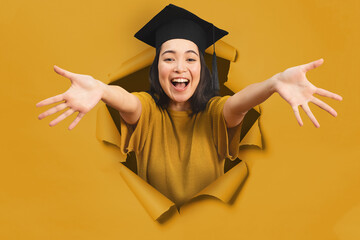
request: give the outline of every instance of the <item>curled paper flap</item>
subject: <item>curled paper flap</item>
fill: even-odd
[[[242,161],[230,170],[225,174],[221,176],[212,183],[206,187],[200,192],[194,198],[204,195],[212,196],[217,198],[225,203],[229,203],[230,201],[235,195],[237,191],[242,184],[246,178],[248,174],[248,170],[246,164]]]
[[[237,58],[237,50],[233,47],[225,42],[221,40],[220,40],[216,42],[216,56],[227,60],[231,62],[235,62]],[[205,52],[211,55],[213,55],[214,50],[213,46],[211,46],[205,50]]]
[[[154,59],[155,55],[155,49],[149,46],[147,49],[126,61],[121,64],[119,68],[115,70],[113,74],[109,74],[109,79],[108,83],[115,81],[124,77],[139,70],[151,65]],[[236,49],[223,41],[219,40],[216,44],[216,54],[217,56],[227,60],[232,61],[232,62],[236,60],[237,53]],[[210,46],[206,51],[206,53],[212,54],[214,49]]]
[[[113,74],[109,74],[109,83],[113,82],[139,70],[151,65],[154,59],[155,55],[155,49],[151,47],[148,47],[147,49],[131,58],[128,60],[122,63],[119,68],[115,70]]]
[[[230,66],[229,71],[227,76],[227,80],[224,84],[225,86],[235,93],[240,91],[241,90],[245,87],[243,81],[241,81],[241,76],[237,76],[237,75],[233,70],[234,67],[231,63]]]
[[[257,118],[256,122],[251,126],[250,130],[249,130],[241,141],[239,146],[255,146],[262,150],[263,146],[262,143],[261,130],[260,132],[259,118]],[[253,108],[255,111],[259,113],[259,117],[261,115],[261,111],[260,106],[257,106]]]
[[[115,124],[105,104],[101,104],[101,105],[98,110],[97,114],[96,129],[96,136],[99,141],[101,141],[112,144],[118,147],[120,147],[120,143],[121,139]]]
[[[153,187],[133,172],[126,167],[121,165],[120,173],[126,183],[142,205],[148,213],[154,220],[158,220],[162,215],[171,209],[175,204]]]

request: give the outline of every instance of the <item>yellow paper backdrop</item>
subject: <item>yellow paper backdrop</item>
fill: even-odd
[[[336,119],[317,107],[310,106],[322,126],[317,130],[303,113],[304,126],[299,128],[290,107],[276,94],[262,105],[261,127],[266,150],[248,152],[244,158],[251,162],[250,175],[234,204],[229,206],[211,199],[196,202],[182,209],[182,213],[163,224],[153,222],[121,177],[118,152],[115,148],[99,143],[95,136],[96,109],[87,114],[74,130],[68,132],[67,127],[74,117],[52,128],[46,126],[53,117],[39,121],[36,117],[45,109],[36,109],[35,104],[42,99],[61,93],[69,87],[69,81],[51,71],[54,64],[74,72],[85,73],[106,82],[108,74],[129,58],[146,49],[145,45],[133,37],[134,33],[169,2],[161,1],[68,1],[18,1],[2,0],[0,10],[1,135],[0,200],[0,239],[224,239],[358,239],[359,234],[360,176],[359,122],[360,84],[359,78],[360,6],[357,0],[265,1],[176,1],[172,3],[183,7],[229,31],[224,40],[238,50],[239,55],[232,69],[231,81],[240,81],[240,87],[263,80],[289,67],[321,58],[325,59],[324,65],[308,74],[309,79],[317,86],[339,93],[345,99],[341,102],[324,99],[339,112]]]

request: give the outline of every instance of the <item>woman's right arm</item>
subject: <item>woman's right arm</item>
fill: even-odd
[[[66,92],[46,99],[36,104],[37,107],[39,107],[55,103],[59,103],[57,105],[40,114],[38,119],[42,119],[57,112],[67,109],[67,110],[55,119],[49,123],[50,126],[54,126],[67,117],[76,112],[80,113],[70,125],[68,129],[73,129],[85,114],[91,110],[101,100],[118,111],[124,120],[126,122],[130,124],[136,124],[141,114],[141,105],[140,101],[137,97],[118,86],[113,86],[107,85],[98,80],[88,75],[77,74],[67,71],[56,66],[53,67],[56,73],[67,78],[71,81],[71,86]]]
[[[101,100],[110,106],[119,111],[120,114],[124,121],[130,124],[136,124],[140,117],[142,108],[141,107],[141,103],[139,99],[134,95],[128,92],[124,89],[118,86],[105,84],[99,81],[102,88],[103,88],[103,92]]]

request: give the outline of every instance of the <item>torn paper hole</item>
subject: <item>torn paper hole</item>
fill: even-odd
[[[177,208],[174,203],[149,184],[143,179],[137,175],[136,159],[134,154],[130,154],[121,169],[121,176],[152,218],[161,222],[165,216]],[[246,163],[239,159],[233,161],[227,160],[224,165],[224,174],[211,183],[191,198],[187,203],[194,199],[201,198],[201,196],[210,196],[220,200],[225,203],[231,203],[234,199],[248,175],[248,169]],[[109,83],[119,85],[130,92],[143,91],[149,89],[148,77],[149,67],[145,67],[152,63],[148,60],[154,55],[149,51],[141,55],[143,59],[137,57],[135,62],[129,61],[126,63],[123,71],[120,71],[115,75],[122,78]],[[120,118],[119,114],[114,110],[103,105],[99,108],[97,122],[97,137],[100,141],[112,144],[119,147],[121,139]],[[246,146],[250,146],[262,149],[262,142],[259,126],[260,108],[258,107],[248,112],[243,123],[239,148]],[[221,91],[221,95],[233,95],[232,91],[223,85],[227,77],[231,62],[224,59],[218,59],[218,66]],[[208,55],[205,59],[209,59]]]

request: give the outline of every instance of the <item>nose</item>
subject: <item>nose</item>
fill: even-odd
[[[186,71],[186,67],[183,61],[177,61],[175,66],[174,71],[178,73],[184,72]]]

